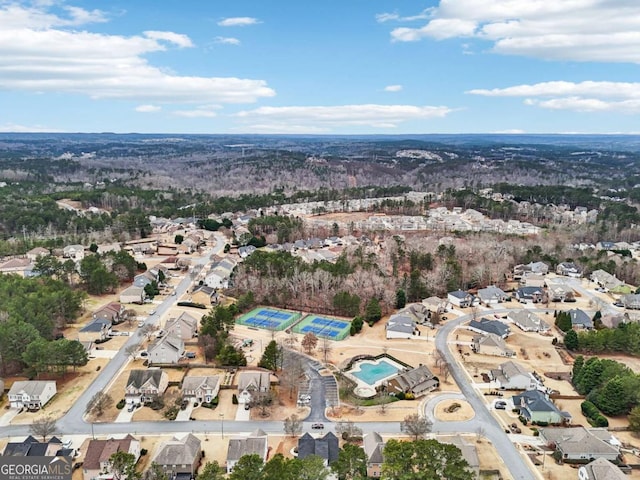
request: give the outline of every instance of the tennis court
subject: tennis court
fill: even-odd
[[[351,323],[347,321],[338,319],[337,318],[314,315],[309,315],[294,326],[293,331],[300,334],[313,333],[318,337],[327,338],[331,340],[342,340],[350,335]]]
[[[300,318],[301,314],[296,312],[291,312],[273,308],[259,307],[244,315],[237,319],[238,324],[264,329],[280,331],[287,328]]]

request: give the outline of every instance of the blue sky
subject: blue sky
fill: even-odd
[[[223,133],[401,134],[406,133],[640,133],[640,3],[636,0],[443,0],[418,1],[380,0],[271,1],[85,0],[0,0],[0,131]]]

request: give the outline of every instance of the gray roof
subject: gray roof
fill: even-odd
[[[507,297],[506,293],[498,287],[492,285],[482,289],[478,289],[477,295],[481,300],[485,301],[489,301],[495,299],[501,300]]]
[[[458,291],[447,292],[449,293],[447,294],[460,299],[464,299],[472,296],[471,295],[471,294],[467,292],[465,292],[461,290],[456,290]]]
[[[615,465],[605,458],[600,457],[583,467],[586,471],[588,476],[588,480],[625,480],[626,478],[625,474]]]
[[[413,334],[416,328],[416,323],[413,318],[412,318],[407,315],[396,314],[391,316],[387,322],[386,329],[396,332],[400,332],[404,333]]]
[[[326,460],[329,465],[338,459],[339,445],[338,439],[331,431],[321,438],[313,438],[308,432],[300,438],[298,442],[298,458],[303,459],[311,455],[316,455]]]
[[[182,385],[182,390],[194,391],[200,388],[205,388],[214,389],[218,386],[219,382],[219,376],[188,376],[183,379]]]
[[[140,389],[144,384],[150,381],[153,386],[157,388],[159,387],[164,372],[159,369],[155,369],[143,370],[139,369],[137,370],[131,370],[129,376],[127,383],[127,387],[131,386],[136,389]]]
[[[17,395],[23,392],[32,397],[41,395],[49,384],[57,385],[55,381],[40,381],[34,380],[32,381],[18,381],[14,382],[11,388],[8,393],[10,395]]]
[[[436,387],[439,382],[438,380],[426,365],[422,365],[409,371],[399,373],[388,381],[396,381],[404,391],[412,391],[419,393],[426,389]]]
[[[104,318],[96,318],[91,322],[84,326],[79,332],[98,332],[102,331],[105,327],[108,328],[113,322]]]
[[[520,310],[516,310],[509,312],[508,317],[515,323],[525,328],[532,328],[540,330],[547,330],[551,327],[545,322],[537,315],[535,313],[525,309]]]
[[[363,448],[367,457],[368,463],[373,464],[379,464],[383,463],[383,457],[384,443],[382,438],[377,432],[373,432],[364,436],[363,443]]]
[[[550,443],[555,443],[558,449],[560,449],[563,453],[571,455],[579,455],[585,453],[595,455],[609,455],[618,453],[618,449],[612,445],[594,435],[590,430],[581,426],[570,428],[541,428],[539,433]]]
[[[503,338],[495,334],[491,333],[476,336],[472,338],[473,343],[478,344],[481,348],[482,346],[493,347],[491,346],[501,349],[503,352],[512,354],[515,353],[513,350],[509,349],[506,343]]]
[[[440,437],[439,439],[444,443],[453,445],[460,449],[462,456],[467,462],[471,468],[475,470],[479,469],[480,465],[479,457],[475,446],[467,442],[459,435],[456,435],[452,437]]]
[[[201,441],[192,434],[188,434],[184,439],[180,440],[174,437],[170,440],[163,443],[160,447],[153,460],[156,463],[162,465],[174,465],[193,464],[196,459],[201,455]]]
[[[519,364],[513,361],[508,361],[498,366],[506,378],[512,378],[518,375],[524,375],[529,376],[529,372],[523,367]]]
[[[501,337],[507,336],[510,332],[509,327],[503,323],[497,320],[491,320],[484,318],[479,321],[473,320],[469,323],[469,327],[489,333],[495,334]]]
[[[149,352],[161,347],[165,347],[178,353],[182,353],[184,350],[184,342],[181,338],[177,336],[172,332],[171,332],[159,339],[158,339],[147,348]]]
[[[258,388],[256,389],[264,388],[268,389],[270,386],[270,373],[262,371],[241,371],[238,375],[238,390],[243,391],[249,388]]]
[[[264,456],[267,450],[267,435],[259,430],[247,437],[241,438],[234,438],[229,440],[227,455],[227,461],[238,461],[242,456],[246,455],[257,454],[264,460]]]
[[[544,393],[538,390],[529,390],[517,395],[512,396],[514,406],[519,407],[517,406],[525,407],[532,412],[555,412],[561,415],[561,413],[554,403],[548,399]]]
[[[572,309],[567,312],[571,318],[571,322],[573,326],[577,325],[581,325],[585,328],[593,328],[593,322],[587,313],[582,310],[578,309]]]

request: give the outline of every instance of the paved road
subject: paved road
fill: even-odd
[[[490,440],[513,478],[519,480],[538,480],[537,476],[532,470],[526,459],[522,456],[503,429],[487,408],[484,400],[472,386],[465,370],[458,362],[456,356],[451,353],[448,341],[450,335],[456,327],[463,323],[471,320],[471,315],[465,315],[455,319],[451,319],[440,328],[436,336],[436,347],[443,355],[450,368],[451,375],[460,388],[463,395],[473,408],[476,415],[472,421],[459,423],[481,426],[485,437]],[[455,429],[462,426],[453,424],[458,422],[438,422],[438,430],[452,428],[451,432],[460,431]],[[493,310],[481,313],[486,314],[502,313],[509,310]]]

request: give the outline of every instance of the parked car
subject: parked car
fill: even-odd
[[[192,359],[196,358],[196,353],[192,352],[186,352],[185,357],[186,355],[186,358]]]
[[[146,357],[148,356],[148,352],[146,351],[142,351],[141,353],[140,351],[140,356],[142,357]]]
[[[502,401],[499,401],[495,403],[495,409],[504,410],[506,409],[506,402]]]
[[[135,408],[135,405],[133,404],[131,404],[128,409],[127,411],[129,412],[133,412]]]
[[[149,315],[154,315],[156,313],[156,309],[152,309],[149,313]]]
[[[322,423],[313,423],[311,427],[313,429],[324,429],[324,424]]]

